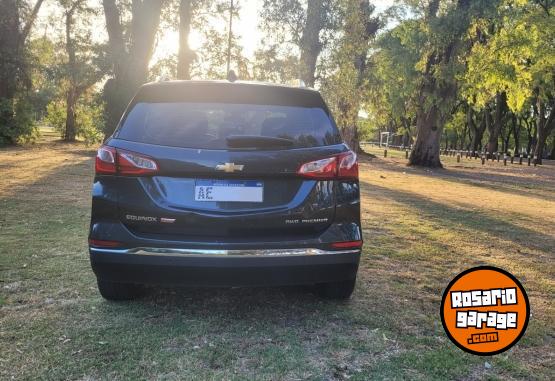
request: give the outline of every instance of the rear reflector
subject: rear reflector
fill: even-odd
[[[302,164],[296,174],[309,178],[333,180],[334,179],[358,179],[358,165],[356,153],[349,151],[339,155]]]
[[[144,155],[128,151],[118,149],[108,146],[101,146],[98,150],[95,163],[95,170],[97,174],[114,174],[135,176],[148,175],[154,175],[158,170],[158,165],[154,160]]]
[[[110,248],[122,246],[122,243],[118,241],[103,240],[89,239],[88,242],[89,242],[89,246],[98,247],[110,247]]]
[[[363,241],[359,240],[360,241],[355,241],[337,242],[333,243],[330,245],[334,248],[360,248],[362,245]]]

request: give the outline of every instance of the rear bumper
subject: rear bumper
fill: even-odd
[[[327,251],[315,249],[258,250],[245,251],[237,250],[204,250],[172,249],[165,248],[161,249],[144,248],[127,250],[89,248],[92,268],[98,278],[107,281],[148,284],[227,287],[244,286],[271,286],[311,284],[355,279],[360,257],[360,250]]]

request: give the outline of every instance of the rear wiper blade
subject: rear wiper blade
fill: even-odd
[[[226,138],[227,143],[228,147],[233,148],[261,148],[284,147],[288,147],[293,145],[294,141],[290,139],[274,137],[263,136],[249,135],[231,135]]]

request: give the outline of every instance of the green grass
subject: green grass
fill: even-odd
[[[53,145],[30,150],[18,149],[0,150],[2,162],[12,160],[0,185],[0,379],[25,379],[176,380],[233,380],[256,379],[268,380],[465,379],[551,379],[555,370],[553,344],[554,238],[552,226],[555,194],[551,185],[555,178],[552,167],[536,168],[538,181],[527,183],[529,191],[520,194],[519,205],[512,205],[516,195],[502,189],[504,181],[455,168],[433,172],[403,168],[399,159],[364,161],[361,170],[365,247],[355,294],[350,302],[326,302],[311,294],[308,288],[244,289],[154,289],[142,300],[123,303],[106,302],[99,296],[88,260],[86,239],[90,209],[93,151],[79,146]],[[517,275],[526,286],[532,305],[532,317],[527,334],[517,346],[502,355],[483,358],[466,354],[450,343],[442,329],[438,312],[442,290],[459,271],[483,262],[503,267]],[[53,162],[45,170],[40,167],[29,177],[21,177],[26,162],[37,156]],[[473,197],[454,199],[448,193],[452,191]]]

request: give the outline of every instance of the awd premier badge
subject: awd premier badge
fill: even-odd
[[[488,266],[483,266],[470,269],[458,275],[448,286],[443,294],[440,312],[443,326],[449,338],[460,348],[467,352],[478,355],[494,355],[505,351],[517,343],[524,333],[528,323],[530,312],[529,300],[521,283],[511,274],[504,270]]]

